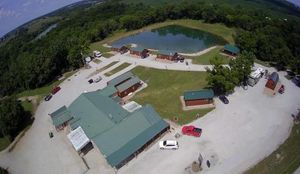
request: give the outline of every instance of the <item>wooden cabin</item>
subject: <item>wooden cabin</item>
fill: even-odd
[[[184,101],[186,106],[195,106],[199,105],[212,104],[213,102],[214,93],[213,90],[209,89],[201,89],[203,90],[192,91],[188,91],[184,92]]]
[[[141,57],[141,58],[145,58],[149,56],[149,50],[148,49],[144,49],[138,47],[130,49],[130,54]]]
[[[232,56],[237,56],[239,54],[240,50],[239,48],[235,46],[230,44],[226,44],[223,49],[223,51],[224,53],[229,55]]]

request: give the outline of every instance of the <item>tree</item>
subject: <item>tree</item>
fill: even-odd
[[[208,83],[213,89],[216,94],[223,94],[225,93],[234,91],[234,87],[238,84],[238,78],[234,76],[234,75],[230,68],[222,65],[222,61],[221,58],[217,57],[213,58],[215,59],[212,59],[211,63],[213,66],[214,67],[210,70],[211,69],[207,69],[208,75],[207,79]]]
[[[15,97],[10,97],[4,99],[0,101],[0,136],[7,136],[11,138],[15,137],[19,131],[23,129],[26,125],[30,119],[30,114],[24,110],[20,103],[20,102],[17,101]]]
[[[252,52],[242,52],[238,57],[230,61],[229,65],[233,75],[235,77],[238,79],[239,83],[245,80],[251,72],[251,67],[252,67],[254,62],[255,56]]]

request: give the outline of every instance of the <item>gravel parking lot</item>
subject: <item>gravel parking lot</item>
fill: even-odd
[[[205,116],[193,122],[192,124],[202,128],[203,132],[202,136],[198,138],[183,136],[178,139],[180,148],[175,151],[160,151],[157,144],[155,144],[119,170],[118,173],[125,174],[146,173],[161,173],[168,174],[187,173],[186,169],[195,159],[196,161],[200,152],[205,160],[210,160],[212,166],[208,168],[204,166],[204,173],[240,173],[255,164],[276,149],[288,136],[292,123],[292,119],[290,116],[300,105],[299,88],[283,77],[283,73],[280,73],[280,79],[286,88],[286,92],[282,95],[279,94],[274,97],[266,96],[263,91],[266,80],[262,79],[255,87],[251,87],[246,91],[238,87],[235,93],[229,97],[230,103],[225,105],[216,99],[216,109]],[[100,173],[114,173],[101,156],[96,154],[100,152],[93,151],[89,154],[85,156],[87,162],[90,166],[88,172],[86,166],[72,147],[66,136],[65,132],[55,132],[48,114],[64,105],[68,106],[70,103],[84,91],[92,91],[104,88],[107,81],[139,65],[154,67],[162,69],[166,66],[170,69],[186,70],[190,68],[199,71],[203,70],[204,66],[197,65],[188,67],[184,64],[164,64],[145,59],[138,60],[130,57],[117,55],[109,59],[102,59],[100,64],[91,63],[92,68],[81,70],[60,85],[62,89],[48,102],[42,102],[36,111],[34,123],[17,145],[13,151],[9,153],[5,151],[0,153],[0,166],[7,168],[14,174],[53,174]],[[101,75],[104,79],[98,83],[89,85],[86,78],[98,68],[104,67],[113,61],[119,61],[132,63],[132,65],[109,77],[103,77],[104,73],[116,68],[117,64],[98,74],[94,77]],[[166,135],[161,139],[174,139],[174,134],[181,131],[179,127]],[[54,138],[50,139],[48,135],[49,131],[54,131]]]
[[[294,112],[300,105],[299,88],[283,77],[283,73],[280,73],[281,82],[286,86],[286,92],[272,97],[262,93],[267,79],[261,79],[257,85],[253,87],[249,87],[246,91],[238,87],[235,93],[229,97],[230,104],[226,105],[222,103],[217,99],[216,102],[216,109],[202,118],[196,120],[190,124],[203,128],[203,135],[199,138],[183,136],[178,139],[180,148],[175,151],[169,151],[161,150],[155,145],[132,161],[126,166],[120,169],[119,173],[126,174],[133,174],[142,172],[145,173],[162,173],[166,174],[177,173],[189,173],[185,170],[193,161],[197,160],[199,153],[201,153],[205,161],[210,160],[211,166],[209,169],[206,165],[202,165],[204,169],[202,173],[226,173],[230,174],[235,173],[241,173],[267,156],[279,146],[288,137],[293,123],[290,114]],[[180,132],[180,128],[175,130],[161,139],[174,139],[175,132]]]

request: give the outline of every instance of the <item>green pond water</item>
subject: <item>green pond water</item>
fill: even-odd
[[[162,28],[154,29],[150,31],[146,31],[126,37],[120,39],[112,43],[112,46],[117,46],[117,47],[130,44],[135,44],[141,48],[145,48],[157,50],[165,50],[174,52],[185,53],[193,53],[201,51],[213,46],[218,45],[223,45],[227,42],[223,38],[204,31],[176,25],[170,25]]]

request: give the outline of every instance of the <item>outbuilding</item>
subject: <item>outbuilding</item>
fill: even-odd
[[[267,82],[265,86],[265,87],[270,89],[273,90],[274,90],[279,80],[279,76],[277,72],[273,72],[269,77]]]
[[[176,57],[177,53],[173,51],[165,50],[159,50],[156,58],[159,59],[163,59],[172,61],[176,60]]]
[[[149,56],[149,50],[148,49],[144,49],[139,47],[134,47],[136,48],[131,48],[130,50],[130,54],[138,56],[142,58],[145,58]]]
[[[239,48],[235,46],[230,44],[226,44],[224,47],[223,52],[232,56],[235,56],[239,54],[240,50]]]
[[[214,93],[213,90],[209,89],[201,89],[203,90],[188,91],[184,92],[184,94],[183,98],[186,106],[192,106],[201,105],[212,104],[213,102]]]
[[[129,71],[115,78],[108,82],[107,83],[108,86],[116,88],[117,92],[117,95],[122,98],[135,91],[141,86],[142,86],[142,81],[136,76]]]
[[[118,52],[122,54],[126,53],[127,51],[128,53],[129,48],[125,46],[124,46],[115,45],[111,47],[111,50],[114,51]]]

